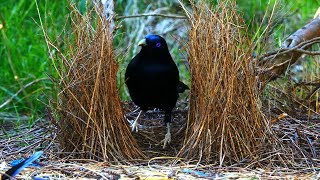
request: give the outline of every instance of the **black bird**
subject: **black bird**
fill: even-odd
[[[125,75],[126,82],[132,101],[142,109],[132,125],[132,131],[137,130],[138,120],[142,111],[146,111],[154,108],[158,108],[164,111],[165,115],[164,121],[167,128],[167,132],[164,140],[164,148],[171,140],[170,126],[171,124],[171,113],[175,105],[178,98],[178,93],[181,93],[190,88],[179,80],[179,71],[170,54],[165,39],[158,35],[149,34],[137,44],[142,47],[140,52],[131,60],[127,67]]]
[[[22,169],[23,169],[29,165],[37,159],[43,154],[43,151],[39,151],[37,152],[33,155],[27,159],[24,160],[11,168],[3,174],[1,176],[0,180],[10,179],[10,178],[14,177],[22,171]]]

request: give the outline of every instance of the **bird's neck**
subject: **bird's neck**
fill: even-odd
[[[168,50],[167,51],[163,50],[156,51],[142,50],[140,51],[140,55],[142,58],[140,59],[144,59],[144,60],[149,62],[162,61],[166,59],[172,59],[170,54]]]

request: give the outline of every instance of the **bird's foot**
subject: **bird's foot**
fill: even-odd
[[[167,132],[165,136],[165,138],[159,143],[163,143],[164,145],[163,144],[163,149],[165,149],[167,144],[169,144],[171,141],[171,133],[170,129],[171,123],[166,123],[167,127]]]
[[[139,127],[138,121],[142,112],[142,111],[141,109],[138,115],[132,124],[131,123],[132,133],[134,131],[138,132],[138,125]]]
[[[163,142],[164,143],[163,148],[164,149],[167,147],[165,146],[171,142],[171,133],[169,132],[167,132],[164,139],[160,142]]]
[[[135,121],[131,124],[132,132],[136,131],[137,133],[138,131],[138,127],[139,125],[137,121]]]

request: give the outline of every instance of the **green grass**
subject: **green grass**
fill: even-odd
[[[42,30],[38,25],[39,20],[35,1],[31,0],[2,0],[0,3],[0,23],[5,26],[1,29],[0,40],[0,105],[15,94],[20,89],[28,83],[41,78],[46,78],[51,72],[49,64],[48,53]],[[6,112],[29,115],[33,119],[43,115],[46,102],[54,96],[51,82],[47,80],[36,83],[25,89],[20,93],[8,104],[0,109],[0,112]],[[284,15],[281,21],[274,30],[274,39],[275,45],[279,45],[288,35],[304,25],[308,20],[312,18],[320,4],[319,0],[299,0],[295,1],[283,0],[284,4],[281,9],[281,14]],[[126,65],[132,57],[138,50],[135,46],[136,42],[142,38],[148,31],[145,30],[140,34],[135,30],[145,24],[152,29],[159,23],[165,19],[156,17],[155,20],[147,21],[147,18],[139,19],[126,20],[122,23],[123,27],[118,31],[115,37],[115,43],[118,53],[123,51],[129,47],[129,51],[127,55],[120,57],[119,62],[121,63],[119,80],[123,78],[124,70]],[[47,33],[51,38],[56,39],[66,23],[68,12],[68,1],[54,1],[44,0],[39,2],[39,8]],[[167,9],[162,12],[174,14],[183,14],[178,4],[170,0],[156,2],[151,0],[137,1],[139,3],[134,5],[132,0],[117,0],[116,3],[116,12],[120,15],[127,15],[141,13],[152,12],[160,8],[167,7]],[[250,1],[238,0],[238,5],[246,20],[251,24],[251,28],[255,29],[262,18],[267,7],[268,1]],[[167,33],[166,37],[173,56],[180,69],[182,79],[188,83],[189,78],[188,72],[183,63],[184,58],[182,47],[173,37],[179,37],[180,28],[176,31]],[[128,99],[123,81],[119,81],[121,84],[120,93],[124,99]],[[79,3],[81,11],[83,5],[83,0]]]
[[[257,0],[249,1],[237,0],[239,10],[243,15],[250,28],[249,30],[255,33],[259,26],[262,21],[262,29],[265,27],[269,19],[268,18],[263,21],[262,20],[265,13],[271,14],[273,6],[276,2],[275,10],[274,15],[275,13],[274,27],[271,33],[273,37],[274,43],[274,47],[279,47],[284,39],[289,35],[306,24],[306,23],[312,19],[317,10],[320,6],[320,0],[307,0],[309,1],[301,0],[294,1],[286,0]],[[263,30],[260,30],[259,34]]]
[[[0,2],[0,23],[4,26],[1,30],[0,39],[0,67],[1,71],[0,76],[0,105],[30,82],[41,78],[45,78],[49,74],[48,59],[48,54],[42,31],[38,24],[39,20],[35,1],[31,0],[21,0],[17,1],[5,0]],[[0,112],[11,112],[19,114],[25,114],[31,117],[35,117],[43,114],[45,105],[44,104],[51,95],[51,84],[49,80],[36,83],[25,89],[20,93],[7,105],[0,109]],[[58,3],[55,1],[39,1],[39,9],[48,32],[51,37],[60,29],[65,22],[65,15],[68,13],[67,8],[67,2],[62,1]]]

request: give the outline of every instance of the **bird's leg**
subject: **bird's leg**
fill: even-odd
[[[165,136],[165,139],[163,140],[164,142],[163,149],[165,149],[166,145],[170,143],[171,141],[171,134],[170,130],[171,124],[169,121],[167,124],[166,122],[167,132]]]
[[[136,119],[132,120],[128,119],[126,115],[125,117],[126,119],[130,124],[131,126],[135,120]],[[135,109],[131,112],[129,113],[132,114],[136,113],[136,112],[141,110],[139,107]]]
[[[138,121],[142,112],[142,111],[141,109],[138,115],[134,121],[131,125],[132,129],[132,131],[134,131],[138,132],[138,124],[139,126]]]
[[[167,144],[169,144],[171,141],[171,130],[170,132],[171,128],[171,111],[165,111],[165,116],[164,121],[166,125],[167,131],[167,132],[164,139],[163,140],[163,144],[164,142],[163,148],[165,148]]]

